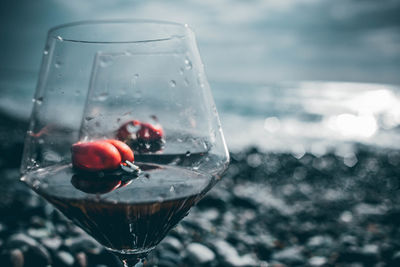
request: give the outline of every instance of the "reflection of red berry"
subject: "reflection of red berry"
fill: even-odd
[[[139,121],[135,120],[132,120],[124,124],[118,129],[116,137],[120,140],[127,140],[131,138],[134,134],[136,138],[136,133],[140,128],[141,123]]]
[[[78,174],[76,174],[72,177],[71,181],[72,185],[76,188],[86,193],[93,194],[104,194],[112,191],[120,187],[122,183],[120,180],[116,179],[86,179],[86,177]]]
[[[158,141],[162,139],[164,134],[161,126],[158,126],[147,123],[143,123],[137,120],[131,120],[120,127],[117,132],[117,138],[124,141],[132,139],[137,139],[137,141],[144,141],[149,142],[154,141]]]
[[[91,171],[96,171],[117,169],[124,160],[133,161],[134,158],[132,150],[125,144],[117,140],[97,140],[99,141],[83,142],[78,142],[72,146],[72,163],[74,167],[82,170]]]
[[[148,123],[142,123],[141,126],[140,130],[136,133],[138,140],[151,141],[156,141],[162,139],[163,135],[163,131],[161,127],[159,127],[152,125]]]

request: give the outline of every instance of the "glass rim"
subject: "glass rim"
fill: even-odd
[[[148,38],[140,40],[129,40],[109,41],[101,39],[97,40],[86,40],[83,38],[79,38],[63,37],[62,30],[67,29],[90,25],[94,26],[119,24],[121,25],[125,24],[136,25],[144,24],[142,25],[151,25],[151,24],[163,26],[170,26],[175,28],[193,33],[193,31],[189,25],[185,23],[181,23],[170,21],[163,20],[143,19],[112,19],[110,20],[107,19],[103,20],[84,20],[71,22],[58,25],[53,27],[48,30],[48,39],[54,39],[67,42],[81,43],[94,44],[108,44],[139,43],[159,42],[163,41],[167,41],[176,38],[183,39],[186,34],[166,34],[166,38]]]

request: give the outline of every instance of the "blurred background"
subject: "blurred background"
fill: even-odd
[[[218,104],[221,97],[234,86],[244,90],[267,82],[318,80],[327,81],[343,81],[394,84],[400,84],[400,1],[346,0],[337,1],[321,0],[286,0],[216,1],[200,0],[178,1],[104,1],[89,2],[76,0],[64,1],[57,0],[17,1],[4,0],[0,4],[0,111],[25,119],[29,116],[32,97],[36,86],[47,30],[56,25],[81,20],[106,19],[131,19],[142,18],[175,21],[191,25],[197,36],[199,49]]]

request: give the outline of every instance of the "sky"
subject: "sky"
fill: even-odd
[[[13,1],[5,0],[0,5],[0,32],[2,41],[0,45],[0,73],[14,72],[29,73],[36,78],[39,68],[47,30],[52,26],[73,21],[99,19],[143,18],[175,21],[191,25],[196,34],[203,60],[210,79],[224,81],[257,82],[291,80],[323,80],[392,83],[400,84],[400,52],[400,1],[344,0],[337,1],[321,0],[252,0],[248,1],[230,0],[213,1],[207,0],[167,1],[130,1],[122,0],[112,1],[100,0],[96,1],[60,0]]]

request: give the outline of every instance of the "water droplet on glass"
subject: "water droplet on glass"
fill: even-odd
[[[41,184],[39,180],[35,179],[32,184],[32,186],[36,189],[38,189],[40,185]]]
[[[56,40],[63,41],[63,38],[60,36],[55,37],[58,39]]]
[[[106,56],[102,56],[100,59],[100,66],[102,67],[106,67],[112,64],[113,62],[113,57],[109,55],[104,55]]]
[[[192,169],[196,171],[197,170],[199,169],[199,166],[194,166]],[[218,166],[218,163],[217,164]]]
[[[185,68],[188,70],[192,69],[192,62],[188,59],[190,58],[186,58],[184,62],[185,64]]]
[[[94,119],[94,117],[90,116],[88,116],[84,118],[86,119],[84,120],[89,121]]]
[[[169,190],[170,192],[174,192],[175,190],[174,186],[171,186]]]
[[[43,53],[44,55],[48,55],[49,51],[48,50],[44,50]]]
[[[179,74],[182,75],[184,74],[184,68],[181,67],[179,70]]]
[[[206,142],[203,142],[203,145],[204,149],[208,150],[208,146]]]
[[[151,120],[155,123],[159,123],[157,122],[159,121],[157,116],[156,115],[152,115],[150,116]]]
[[[60,68],[62,66],[62,62],[60,61],[56,61],[54,65],[56,68]]]
[[[106,92],[101,93],[98,97],[99,102],[100,101],[104,101],[107,100],[109,94]]]
[[[177,142],[180,143],[184,142],[183,141],[183,139],[179,138],[177,138]]]
[[[171,80],[169,83],[170,87],[176,87],[176,81],[175,80]]]
[[[145,178],[149,179],[150,178],[150,174],[148,173],[146,173],[144,174]]]
[[[188,79],[186,77],[184,80],[184,85],[187,86],[190,84]]]
[[[126,128],[129,133],[136,133],[140,128],[140,126],[138,125],[134,125],[131,123],[129,123]]]
[[[32,101],[34,103],[38,103],[36,104],[41,105],[43,101],[43,97],[38,97],[40,98],[33,98]]]
[[[135,101],[140,101],[142,97],[142,91],[139,89],[137,89],[133,95],[133,98],[137,100]]]
[[[185,155],[188,157],[192,154],[191,153],[190,151],[187,151]]]
[[[204,87],[203,79],[201,74],[199,73],[197,78],[197,82],[200,87]]]

